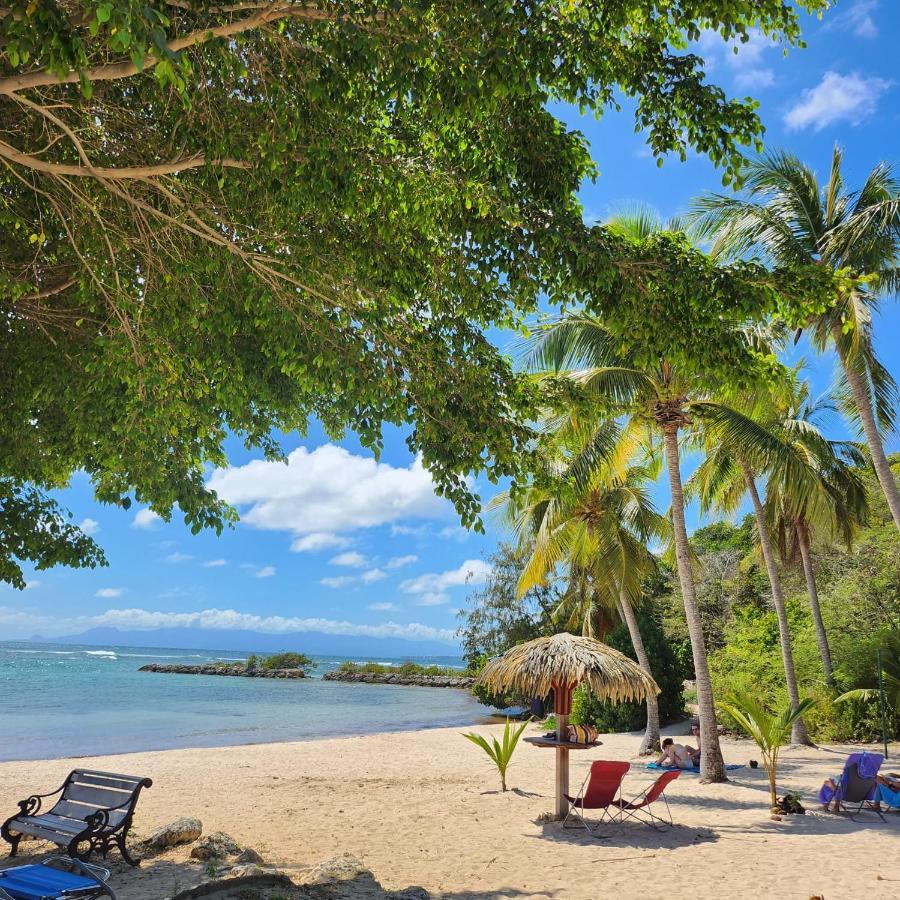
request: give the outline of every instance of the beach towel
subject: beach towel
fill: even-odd
[[[696,767],[681,769],[677,767],[663,766],[652,762],[645,765],[647,769],[657,771],[679,771],[685,774],[700,774],[700,768]],[[744,768],[743,764],[729,764],[725,766],[725,771],[732,771]]]
[[[846,788],[847,777],[846,773],[852,764],[856,763],[858,776],[863,779],[874,779],[877,774],[884,759],[881,754],[864,751],[850,754],[845,762],[843,772],[833,780],[838,784],[837,792],[826,782],[822,787],[819,794],[819,799],[822,804],[828,804],[837,794],[838,800],[843,799],[843,793]],[[872,789],[866,799],[870,801],[874,799],[877,784],[873,784]]]

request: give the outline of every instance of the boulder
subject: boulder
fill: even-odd
[[[222,832],[213,832],[200,839],[191,850],[190,857],[199,860],[222,859],[226,857],[239,854],[242,850],[232,837]]]
[[[155,830],[141,843],[147,849],[162,850],[178,845],[192,842],[198,839],[202,832],[202,824],[200,820],[192,817],[182,817],[169,824]]]
[[[262,865],[264,861],[260,854],[256,851],[249,847],[243,849],[238,855],[234,861],[235,865],[249,864],[258,865]]]
[[[368,870],[362,861],[349,852],[344,853],[329,859],[315,867],[303,881],[308,884],[326,884],[330,882],[349,880],[353,879],[364,873],[368,874]]]

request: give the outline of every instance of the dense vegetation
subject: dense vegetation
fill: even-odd
[[[900,738],[900,707],[897,703],[897,675],[900,669],[900,543],[876,476],[870,469],[859,474],[869,503],[868,519],[851,546],[825,541],[812,546],[812,562],[817,574],[819,600],[834,662],[834,685],[826,684],[800,560],[793,558],[778,564],[785,593],[793,652],[801,694],[816,701],[803,716],[814,740],[881,740],[881,720],[877,688],[876,649],[881,648],[887,684],[888,735]],[[709,652],[709,663],[715,696],[750,694],[781,710],[788,703],[776,615],[771,605],[770,588],[759,553],[753,514],[735,524],[725,519],[696,530],[690,539],[703,632]],[[491,560],[495,572],[486,586],[470,594],[460,633],[470,663],[476,668],[487,658],[517,643],[562,629],[553,616],[563,597],[557,586],[540,588],[522,603],[516,599],[516,585],[529,557],[502,543]],[[669,565],[662,559],[655,574],[644,583],[644,601],[636,613],[655,679],[662,689],[658,710],[663,724],[682,715],[694,695],[683,692],[683,680],[694,676],[690,643],[678,581]],[[599,702],[583,688],[576,690],[571,721],[593,724],[601,731],[631,731],[646,727],[646,707],[630,703],[617,706]],[[626,624],[607,618],[599,633],[605,642],[636,659]],[[478,698],[499,707],[528,703],[529,697],[490,697],[481,693]],[[840,704],[833,702],[842,692],[869,688],[859,697]],[[742,731],[742,726],[720,708],[720,721]],[[890,459],[895,473],[900,479],[900,455]]]

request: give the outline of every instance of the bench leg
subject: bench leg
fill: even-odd
[[[126,846],[126,831],[122,831],[116,838],[116,843],[123,858],[128,864],[134,867],[140,866],[140,861],[133,858],[129,853]]]
[[[0,835],[5,840],[10,843],[11,847],[9,856],[14,858],[17,854],[18,846],[21,840],[22,836],[20,833],[11,832],[9,826],[9,820],[0,827]]]

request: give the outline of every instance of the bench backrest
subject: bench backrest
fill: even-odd
[[[109,816],[109,827],[115,827],[132,814],[141,789],[152,784],[149,778],[83,769],[72,770],[66,781],[60,798],[51,810],[54,814],[76,819],[84,819],[96,810],[116,808]]]

